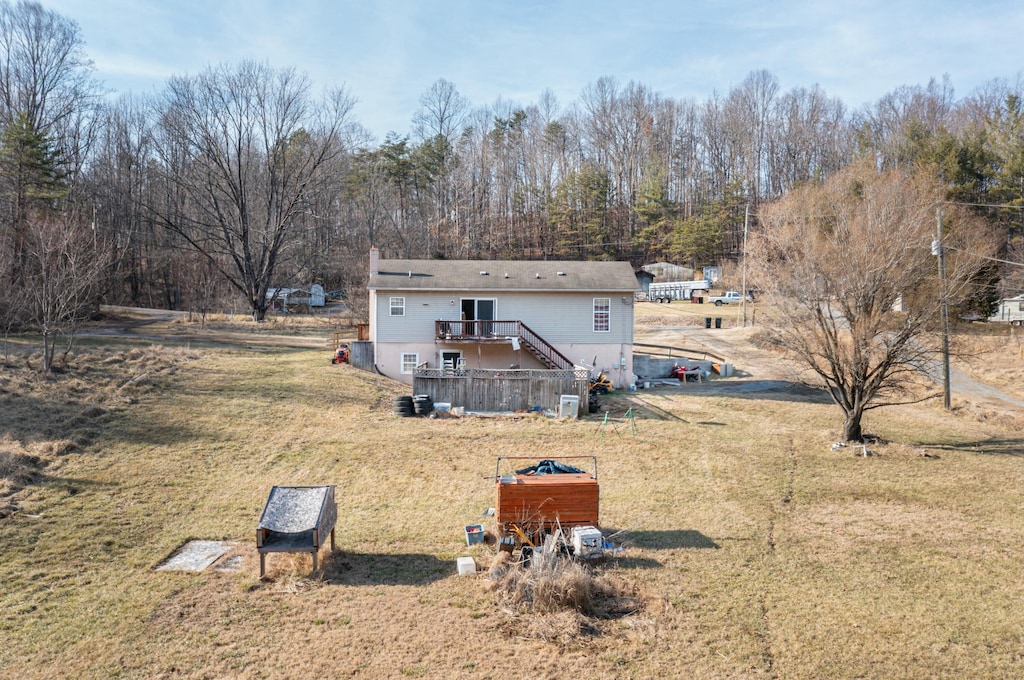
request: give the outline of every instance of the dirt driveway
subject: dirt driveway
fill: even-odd
[[[740,327],[738,319],[727,318],[724,328],[705,328],[702,319],[685,305],[665,306],[647,304],[638,306],[635,342],[674,347],[694,352],[707,351],[734,365],[737,378],[729,380],[716,380],[702,387],[709,391],[751,392],[787,390],[812,391],[820,389],[809,385],[817,385],[815,378],[799,366],[772,352],[760,348],[751,340],[756,330],[754,326]],[[977,403],[988,403],[1000,409],[1024,409],[1024,399],[974,377],[958,368],[955,361],[950,370],[951,392],[953,396]],[[941,366],[937,360],[927,365],[922,371],[939,387],[942,383]]]

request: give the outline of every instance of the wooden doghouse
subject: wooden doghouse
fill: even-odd
[[[523,460],[522,458],[499,457],[495,478],[495,512],[496,528],[500,536],[519,535],[513,526],[528,534],[549,532],[557,528],[568,529],[575,526],[599,526],[599,486],[597,477],[596,456],[584,456],[558,459],[585,458],[591,461],[593,472],[581,471],[538,473],[535,466],[510,473],[501,473],[502,461]],[[564,467],[571,470],[580,468]]]
[[[313,570],[317,569],[319,551],[329,534],[331,551],[335,548],[334,528],[337,516],[334,492],[335,486],[274,486],[271,490],[261,516],[256,533],[257,546],[260,558],[260,578],[265,575],[265,555],[271,552],[307,552],[312,554]]]

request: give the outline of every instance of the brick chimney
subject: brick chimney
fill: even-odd
[[[369,257],[369,272],[371,276],[379,273],[379,251],[376,246],[371,246]]]

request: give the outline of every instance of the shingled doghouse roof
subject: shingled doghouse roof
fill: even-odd
[[[632,293],[640,288],[629,262],[462,260],[435,260],[381,259],[376,273],[371,272],[367,288],[373,290],[452,290],[559,291],[594,291]]]

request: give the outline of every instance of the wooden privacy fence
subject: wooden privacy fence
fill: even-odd
[[[446,403],[473,411],[526,411],[537,407],[557,411],[562,395],[578,395],[581,409],[587,409],[589,386],[589,372],[583,368],[564,370],[520,369],[460,369],[418,368],[414,370],[413,393],[429,395],[435,403]]]

